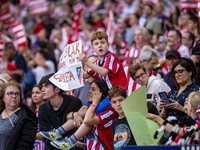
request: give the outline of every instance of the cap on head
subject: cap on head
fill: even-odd
[[[179,53],[175,50],[169,50],[166,54],[166,58],[170,56],[173,56],[177,58],[181,58],[180,57]]]
[[[200,55],[200,44],[197,44],[196,46],[192,48],[192,52],[191,55]]]

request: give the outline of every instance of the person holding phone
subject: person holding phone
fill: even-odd
[[[165,104],[162,99],[160,102],[160,107],[162,110],[161,114],[160,112],[160,117],[162,117],[164,119],[169,116],[181,116],[186,115],[185,109],[183,108],[185,100],[191,92],[195,91],[199,91],[199,86],[192,82],[194,77],[196,76],[196,69],[194,64],[192,60],[188,58],[181,58],[175,62],[172,67],[172,76],[175,82],[178,86],[180,88],[176,89],[172,89],[168,94],[169,100],[170,101],[172,102],[169,104]],[[173,126],[176,122],[172,122]]]

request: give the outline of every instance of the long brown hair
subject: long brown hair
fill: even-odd
[[[31,93],[31,104],[30,108],[34,113],[36,109],[36,104],[33,102],[32,97],[32,91]],[[42,86],[38,84],[35,84],[32,89],[33,92],[33,88],[37,87],[38,88],[41,90],[42,90]]]

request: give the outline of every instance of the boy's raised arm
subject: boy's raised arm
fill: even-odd
[[[84,53],[80,53],[79,56],[79,60],[83,62],[81,63],[83,63],[93,70],[97,73],[103,76],[106,76],[109,72],[109,70],[102,67],[100,67],[96,65],[87,59],[86,55]]]

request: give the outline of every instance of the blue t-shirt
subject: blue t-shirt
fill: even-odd
[[[107,97],[103,99],[97,106],[95,111],[96,115],[106,110],[107,110],[110,105],[110,101],[108,97]],[[88,103],[90,102],[88,102],[84,105],[88,106]]]

